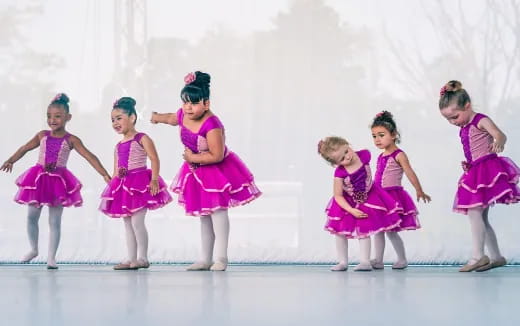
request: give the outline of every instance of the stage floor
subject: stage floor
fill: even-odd
[[[0,265],[0,308],[2,319],[1,325],[69,325],[116,325],[120,326],[141,325],[238,325],[242,326],[263,325],[420,325],[520,325],[519,297],[520,285],[520,266],[509,266],[483,273],[459,273],[456,267],[411,267],[403,271],[394,271],[388,266],[384,271],[352,272],[352,265],[348,272],[330,272],[328,266],[270,265],[232,266],[225,272],[184,272],[185,265],[152,265],[149,270],[129,271],[113,271],[110,265],[61,265],[59,270],[49,271],[42,265]]]

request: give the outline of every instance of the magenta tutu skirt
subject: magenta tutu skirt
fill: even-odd
[[[407,230],[413,230],[421,228],[418,216],[418,211],[413,200],[409,194],[401,187],[396,188],[384,189],[394,200],[398,202],[399,206],[403,208],[402,212],[398,212],[401,219],[401,222],[398,227],[388,231],[397,232]]]
[[[167,190],[167,185],[160,176],[158,180],[159,187],[159,191],[154,197],[150,193],[150,189],[149,184],[151,180],[152,170],[144,168],[140,169],[131,170],[123,177],[116,176],[112,179],[103,192],[101,196],[102,200],[99,209],[105,214],[111,217],[127,217],[131,216],[138,211],[144,209],[148,209],[152,210],[160,208],[172,201],[172,197]]]
[[[356,218],[338,205],[334,198],[331,199],[325,211],[327,215],[328,219],[325,225],[325,229],[334,234],[338,234],[343,235],[348,238],[365,238],[380,232],[393,230],[399,226],[401,222],[399,214],[403,210],[394,199],[378,186],[374,185],[368,193],[368,196],[364,203],[358,204],[349,196],[344,197],[351,206],[365,212],[368,216],[362,219]]]
[[[39,207],[43,205],[52,206],[62,206],[66,207],[82,205],[82,198],[80,192],[82,186],[80,182],[69,170],[64,167],[57,167],[47,171],[42,165],[38,164],[30,168],[17,178],[16,183],[19,189],[14,199],[17,203],[32,205]]]
[[[466,170],[459,180],[453,208],[457,212],[467,214],[468,209],[478,207],[486,208],[496,203],[506,204],[517,203],[520,199],[520,190],[517,185],[520,173],[520,169],[513,161],[506,157],[501,157],[494,154],[490,154],[472,163],[470,166],[464,165]]]
[[[215,211],[245,204],[255,199],[262,194],[255,184],[253,175],[236,154],[229,152],[222,162],[216,164],[202,165],[195,167],[186,162],[181,167],[171,186],[171,190],[179,195],[178,201],[185,209],[187,215],[194,216],[199,216],[210,215]]]

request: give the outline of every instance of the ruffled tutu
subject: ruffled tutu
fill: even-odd
[[[160,208],[172,201],[172,197],[167,190],[167,185],[160,176],[158,180],[159,187],[159,191],[154,197],[150,193],[150,188],[149,186],[153,172],[149,169],[139,169],[137,170],[130,170],[126,176],[122,177],[117,176],[112,179],[103,192],[101,196],[102,200],[99,209],[105,214],[111,217],[128,217],[140,210],[144,209],[148,209],[152,210]]]
[[[410,195],[401,187],[393,189],[384,189],[394,200],[398,202],[399,206],[403,208],[402,212],[398,213],[401,219],[401,224],[397,227],[389,231],[396,232],[407,230],[413,230],[421,228],[418,216],[418,211],[414,202]]]
[[[261,195],[261,191],[255,185],[253,175],[236,154],[229,152],[222,162],[216,164],[204,165],[193,167],[189,163],[185,162],[181,167],[171,186],[171,190],[179,195],[178,201],[185,209],[187,215],[196,216],[210,215],[215,211],[245,204],[255,199]]]
[[[350,196],[344,196],[345,200],[353,207],[365,212],[368,216],[361,219],[356,218],[339,206],[334,198],[331,199],[325,211],[327,215],[328,219],[325,225],[325,229],[334,234],[338,234],[343,235],[348,238],[365,238],[380,232],[392,230],[399,226],[401,222],[399,214],[402,210],[398,203],[389,195],[383,190],[374,184],[372,188],[368,193],[367,199],[362,204],[356,204]]]
[[[465,172],[459,180],[453,208],[457,212],[467,214],[468,209],[476,207],[488,207],[496,203],[506,204],[517,203],[520,199],[520,190],[517,185],[520,174],[520,168],[510,159],[506,157],[500,157],[492,154],[478,160],[466,168]]]
[[[17,203],[33,205],[39,207],[43,205],[52,206],[62,206],[66,207],[75,206],[81,206],[83,201],[80,192],[82,186],[80,182],[69,170],[64,167],[57,167],[50,171],[46,170],[43,166],[38,164],[30,168],[17,178],[16,183],[19,189],[14,199]]]

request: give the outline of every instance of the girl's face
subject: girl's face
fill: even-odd
[[[202,100],[200,101],[195,103],[191,102],[185,102],[182,107],[184,115],[188,117],[189,119],[194,120],[198,120],[202,118],[209,109],[210,103],[209,105],[209,100]]]
[[[330,157],[333,162],[337,165],[348,166],[353,163],[354,163],[355,159],[355,153],[350,146],[346,145],[341,145],[338,149],[330,153]]]
[[[134,123],[136,118],[134,115],[129,116],[124,110],[115,108],[117,109],[112,109],[111,116],[112,126],[115,131],[119,134],[126,134],[130,129],[131,131],[134,127]]]
[[[56,131],[63,130],[67,122],[71,119],[71,115],[60,105],[53,105],[47,108],[47,123],[51,130]]]
[[[464,107],[458,107],[456,103],[451,104],[444,108],[440,109],[441,114],[448,120],[448,122],[459,127],[462,127],[468,124],[473,115],[473,111],[471,107],[471,103],[468,102]]]
[[[395,134],[391,134],[388,129],[382,126],[376,126],[371,129],[372,131],[372,135],[374,142],[375,145],[380,149],[386,149],[395,144],[396,135]]]

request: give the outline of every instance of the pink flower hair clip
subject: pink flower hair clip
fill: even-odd
[[[53,99],[52,102],[55,102],[60,100],[62,96],[62,93],[58,93]]]
[[[196,76],[194,72],[192,72],[188,73],[184,78],[184,81],[186,85],[190,84],[196,80]]]
[[[317,146],[317,150],[318,154],[321,154],[321,149],[323,145],[323,140],[320,140]]]
[[[440,90],[440,96],[444,96],[445,94],[448,90],[445,84]]]
[[[376,118],[377,118],[381,117],[384,113],[386,111],[382,111],[378,113],[377,113],[375,117]]]
[[[114,103],[113,104],[113,108],[117,107],[119,100],[120,99],[116,99]]]

